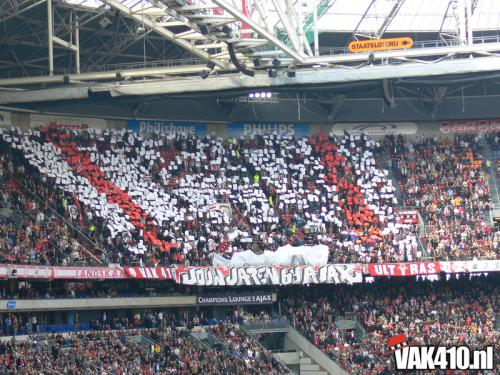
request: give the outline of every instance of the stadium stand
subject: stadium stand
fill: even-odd
[[[89,240],[103,251],[85,259],[88,263],[97,262],[126,264],[165,265],[180,263],[194,265],[210,264],[212,252],[229,258],[234,252],[250,249],[257,253],[284,245],[325,244],[330,248],[330,262],[351,262],[412,261],[427,256],[443,259],[497,258],[498,235],[481,220],[482,213],[490,208],[489,185],[480,155],[480,144],[469,136],[458,136],[438,143],[429,138],[413,142],[402,138],[388,138],[381,143],[360,135],[337,138],[320,134],[309,138],[297,138],[269,135],[235,139],[206,138],[139,134],[123,130],[71,130],[51,126],[23,133],[18,129],[4,130],[4,183],[28,185],[43,202],[54,207],[67,224],[57,228],[84,234],[83,242],[76,246],[82,254]],[[426,232],[423,237],[424,248],[419,247],[416,226],[396,222],[396,211],[400,203],[419,208],[426,223]],[[67,264],[83,258],[66,249],[67,256],[47,260],[35,249],[25,250],[19,261]],[[399,203],[387,171],[379,166],[384,146],[393,161],[393,167],[405,201]],[[433,181],[436,174],[444,176],[442,183],[434,189]],[[55,185],[61,198],[55,199],[55,190],[48,187],[48,180]],[[408,177],[409,170],[418,172]]]
[[[500,375],[500,0],[0,0],[0,375]]]
[[[239,374],[243,371],[250,374],[264,374],[277,375],[290,373],[260,345],[233,326],[221,323],[214,327],[214,332],[223,333],[220,338],[230,349],[229,353],[224,352],[221,347],[207,348],[193,338],[185,327],[175,327],[172,321],[161,325],[157,328],[146,329],[97,330],[67,334],[44,334],[28,336],[25,340],[9,342],[0,344],[0,371],[7,374],[22,373],[41,373],[92,374],[96,373],[131,374]]]
[[[279,318],[278,311],[314,345],[352,374],[393,374],[391,358],[388,354],[387,338],[403,333],[409,343],[421,345],[467,345],[472,348],[482,348],[488,345],[495,345],[497,352],[500,338],[498,328],[498,275],[492,274],[477,276],[464,275],[446,279],[443,273],[440,281],[417,281],[412,278],[378,279],[374,282],[354,285],[283,287],[278,290],[279,299],[272,312],[267,308],[259,313],[259,308],[226,307],[226,314],[213,319],[209,309],[192,309],[189,320],[175,308],[167,310],[102,313],[99,318],[76,325],[46,327],[40,314],[8,314],[2,324],[5,336],[31,334],[27,342],[21,337],[18,343],[6,341],[0,347],[3,368],[9,375],[15,366],[37,369],[64,371],[64,366],[103,368],[108,371],[129,369],[135,365],[144,373],[222,373],[235,374],[242,370],[258,374],[285,374],[289,371],[261,345],[262,336],[247,333],[242,327],[258,323],[271,326],[274,319]],[[209,332],[216,339],[210,346],[191,333]],[[93,348],[83,364],[78,362],[88,348]],[[58,354],[44,361],[45,355],[51,355],[54,349]],[[353,326],[346,328],[344,321],[354,322]],[[34,351],[39,354],[27,357],[23,356]]]
[[[2,213],[0,217],[0,260],[5,263],[30,264],[47,264],[74,265],[97,264],[101,262],[91,252],[92,247],[86,246],[80,241],[80,237],[75,228],[69,221],[73,217],[69,213],[72,207],[73,197],[57,196],[58,191],[38,180],[27,172],[24,165],[19,163],[14,156],[2,147],[0,158],[0,168],[1,172],[0,185],[2,192]],[[24,187],[29,185],[35,192],[36,196]]]
[[[386,342],[389,337],[404,333],[409,343],[440,346],[467,345],[473,348],[482,348],[488,345],[496,345],[497,352],[500,335],[497,328],[498,292],[498,276],[494,275],[470,278],[466,275],[462,279],[436,282],[407,280],[378,280],[373,284],[358,285],[349,287],[337,286],[333,288],[300,289],[290,290],[283,301],[287,317],[310,341],[339,363],[351,374],[392,374],[390,357],[384,355],[388,351]],[[363,330],[342,330],[336,325],[337,319],[352,319],[362,324]]]
[[[406,205],[417,208],[421,213],[428,228],[422,239],[426,244],[427,255],[442,260],[483,258],[496,259],[498,247],[498,235],[484,222],[484,213],[492,209],[489,180],[480,151],[484,141],[476,136],[461,135],[460,137],[438,139],[426,137],[413,142],[408,141],[400,137],[388,139],[393,166],[400,183]]]
[[[236,140],[159,137],[146,138],[141,135],[117,130],[79,132],[49,128],[22,134],[17,129],[3,132],[4,140],[17,150],[21,149],[28,164],[31,187],[49,180],[64,191],[63,205],[74,224],[78,224],[94,242],[108,250],[106,260],[126,264],[139,260],[148,265],[180,263],[208,264],[210,252],[216,252],[229,256],[236,250],[252,249],[256,252],[266,249],[273,250],[284,244],[326,243],[331,249],[331,261],[343,262],[392,260],[397,261],[417,259],[423,255],[417,248],[416,236],[410,227],[395,222],[396,200],[393,187],[385,172],[377,167],[374,152],[381,145],[363,136],[347,136],[339,140],[321,135],[306,139],[288,139],[270,135]],[[44,201],[51,192],[41,187],[36,190]],[[238,221],[220,206],[226,201]],[[161,154],[174,156],[170,162]],[[18,153],[13,160],[22,163]],[[73,212],[69,213],[68,200]]]

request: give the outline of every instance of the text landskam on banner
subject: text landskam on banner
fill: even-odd
[[[122,268],[118,267],[67,267],[51,266],[29,265],[5,264],[0,264],[0,278],[14,277],[20,279],[105,279],[123,279],[127,278]]]

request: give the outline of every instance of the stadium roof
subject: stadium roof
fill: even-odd
[[[214,92],[221,93],[220,98],[270,86],[273,91],[302,92],[324,95],[319,86],[331,91],[339,86],[358,97],[373,98],[381,94],[359,89],[367,85],[380,87],[380,81],[396,85],[426,77],[436,77],[437,85],[451,89],[432,91],[431,98],[441,103],[446,96],[459,91],[449,86],[473,79],[482,82],[489,77],[483,92],[496,93],[496,75],[500,65],[500,1],[496,0],[163,0],[11,0],[0,2],[0,104],[41,108],[38,104],[64,100],[79,100],[84,101],[104,95],[115,103],[130,96],[135,101],[184,95],[205,95],[210,101]],[[399,50],[351,53],[346,48],[350,41],[403,36],[413,38],[413,48]]]
[[[399,1],[393,0],[381,0],[377,1],[369,0],[334,0],[329,2],[329,7],[324,16],[319,19],[318,27],[321,31],[336,32],[352,32],[358,26],[359,31],[365,33],[375,33],[380,29],[392,11],[394,6]],[[400,8],[394,18],[388,26],[386,32],[434,32],[445,31],[452,32],[457,30],[457,13],[456,9],[459,5],[459,1],[439,0],[406,0],[401,2]],[[482,30],[500,30],[500,2],[495,0],[470,1],[473,8],[471,20],[472,28],[477,31]],[[141,0],[122,0],[123,4],[136,11],[154,7],[155,1]],[[293,5],[301,9],[304,14],[312,13],[315,0],[306,1],[293,0]],[[65,0],[67,3],[95,8],[103,5],[102,0]],[[264,3],[267,11],[275,24],[279,22],[279,17],[271,1]],[[250,5],[256,5],[253,1]]]

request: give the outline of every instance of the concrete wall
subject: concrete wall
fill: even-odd
[[[300,361],[300,356],[298,352],[285,352],[281,353],[274,353],[274,356],[278,358],[279,360],[287,365],[298,365]]]
[[[306,354],[315,362],[331,375],[347,375],[347,372],[342,369],[337,363],[332,360],[324,353],[301,335],[297,330],[290,326],[287,334],[285,337],[285,347],[287,348],[299,350],[303,351]]]

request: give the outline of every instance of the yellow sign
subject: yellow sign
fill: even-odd
[[[361,40],[353,41],[349,43],[348,48],[350,52],[356,52],[379,51],[383,50],[406,49],[413,47],[413,40],[409,37],[403,37],[401,38],[375,39],[373,40]]]

